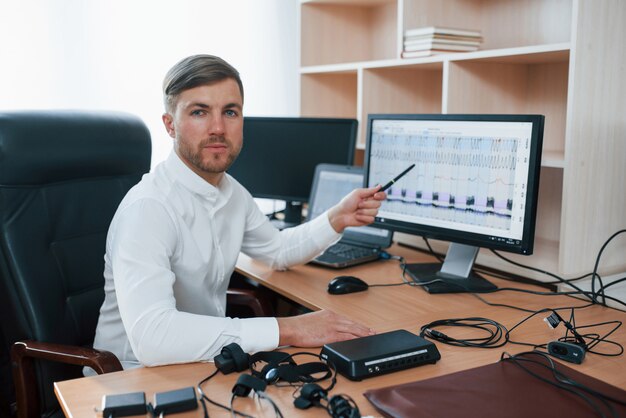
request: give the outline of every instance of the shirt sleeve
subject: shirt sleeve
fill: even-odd
[[[176,279],[169,262],[175,254],[179,240],[176,224],[163,204],[153,199],[141,199],[120,211],[111,239],[110,252],[115,288],[120,315],[131,347],[138,361],[147,366],[208,360],[219,354],[223,346],[233,342],[238,343],[245,352],[276,349],[279,341],[278,325],[275,318],[235,319],[194,314],[177,310],[173,286]]]
[[[259,221],[258,215],[254,215],[256,220],[248,223],[253,226],[246,232],[242,246],[242,252],[253,258],[263,262],[274,269],[283,270],[294,265],[306,263],[321,253],[329,246],[340,239],[341,235],[334,230],[330,223],[327,212],[308,222],[298,226],[280,231],[273,226],[263,215],[258,207],[252,202],[253,210],[265,219]]]

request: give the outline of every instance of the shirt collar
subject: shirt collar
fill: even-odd
[[[172,179],[178,182],[193,193],[201,196],[215,204],[219,197],[229,198],[232,192],[231,180],[225,174],[217,188],[192,171],[179,157],[173,149],[165,163],[168,170],[172,176]]]

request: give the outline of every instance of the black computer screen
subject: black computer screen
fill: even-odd
[[[533,249],[544,119],[537,115],[370,115],[368,119],[366,153],[366,185],[385,184],[414,163],[414,167],[387,190],[387,200],[382,203],[376,222],[379,226],[394,230],[462,244],[454,247],[462,259],[469,254],[470,260],[458,260],[464,269],[471,269],[479,246],[530,255]],[[440,280],[446,276],[449,251],[443,270],[430,278]]]
[[[321,163],[344,164],[353,164],[357,129],[357,121],[353,119],[326,118],[276,117],[244,117],[244,139],[242,151],[228,172],[245,187],[255,197],[283,200],[289,202],[306,202],[309,197],[316,166]]]

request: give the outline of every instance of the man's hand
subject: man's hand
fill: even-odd
[[[380,185],[370,188],[362,188],[354,190],[346,196],[336,205],[329,210],[328,214],[330,223],[335,231],[341,233],[346,227],[355,226],[362,226],[371,224],[374,220],[382,201],[386,199],[386,193],[377,191],[382,187]]]
[[[375,334],[374,331],[343,316],[328,310],[324,310],[292,317],[277,318],[280,336],[279,345],[287,345],[301,347],[319,347],[331,342],[342,341]]]

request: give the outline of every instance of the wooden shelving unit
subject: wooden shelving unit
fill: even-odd
[[[530,257],[510,255],[516,261],[569,277],[591,271],[601,245],[615,231],[626,228],[626,116],[626,84],[622,79],[626,61],[626,50],[621,44],[626,37],[626,2],[614,0],[300,0],[301,38],[301,115],[306,116],[331,117],[356,117],[360,123],[356,162],[362,162],[365,143],[363,126],[369,113],[507,113],[542,114],[546,116],[535,251]],[[401,59],[403,33],[407,29],[426,26],[441,26],[480,30],[483,36],[482,50],[412,59]],[[602,257],[601,271],[608,273],[626,270],[626,238],[617,238]],[[522,274],[541,277],[503,262],[487,251],[481,251],[478,262]],[[397,233],[397,240],[422,247],[424,242],[418,237]],[[435,242],[435,248],[444,252],[447,244]]]

